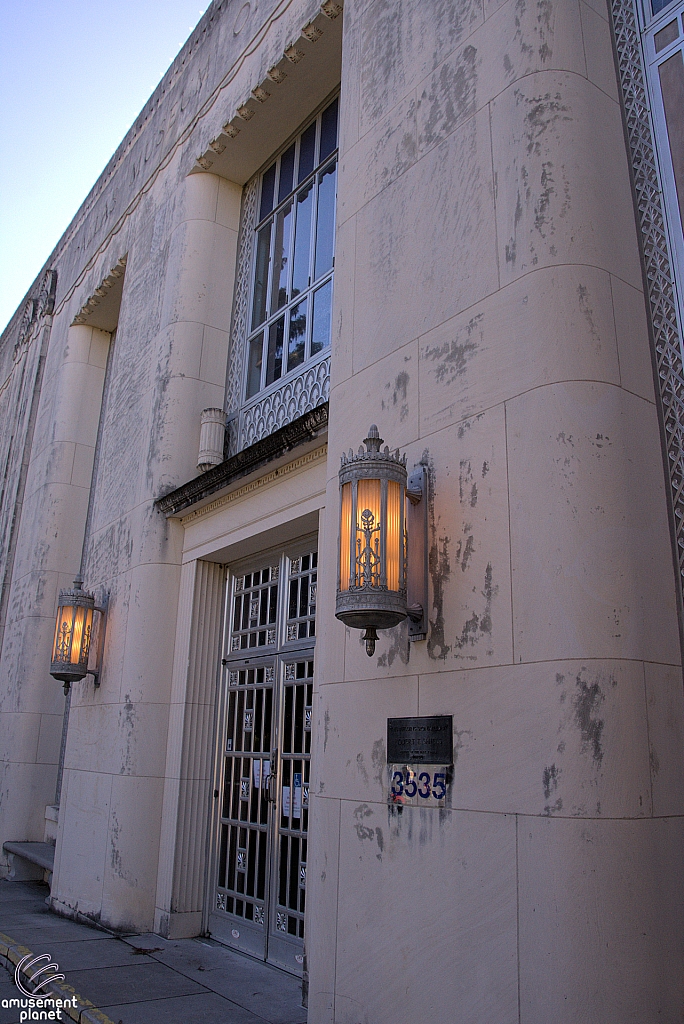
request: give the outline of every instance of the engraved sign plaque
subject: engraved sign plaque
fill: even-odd
[[[433,717],[391,718],[387,720],[387,764],[409,764],[451,765],[453,761],[453,716],[431,716]]]

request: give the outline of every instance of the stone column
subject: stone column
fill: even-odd
[[[154,925],[160,856],[173,855],[172,881],[161,883],[162,912],[170,911],[173,892],[181,892],[190,916],[196,905],[183,888],[184,808],[200,809],[186,789],[205,785],[191,764],[188,775],[168,760],[169,729],[177,737],[177,700],[173,694],[175,632],[181,583],[182,526],[166,520],[153,506],[157,496],[196,476],[202,409],[223,405],[241,188],[212,174],[191,174],[177,183],[159,181],[131,231],[125,287],[110,381],[87,561],[88,579],[110,591],[106,654],[99,690],[80,686],[72,701],[52,902],[65,914],[77,907],[117,930],[150,930]],[[173,831],[175,814],[180,815],[180,838],[162,851],[162,828]],[[169,764],[172,786],[180,784],[178,811],[169,810],[166,773]],[[179,926],[185,933],[200,918],[187,916]],[[82,815],[85,805],[98,807],[98,814]],[[188,854],[194,866],[198,861],[191,847]],[[162,816],[165,805],[173,821]]]
[[[211,817],[215,712],[223,613],[224,567],[203,560],[184,563],[182,571],[174,659],[160,847],[160,858],[154,929],[165,937],[174,938],[195,935],[201,931],[204,897],[207,846],[209,838],[208,823]]]
[[[61,685],[48,674],[59,588],[71,586],[79,570],[110,334],[87,326],[67,327],[56,319],[51,336],[26,481],[3,641],[2,662],[7,689],[3,705],[0,744],[6,758],[3,791],[14,795],[12,800],[3,800],[1,843],[8,839],[42,841],[45,824],[45,806],[54,800],[64,701]]]
[[[334,621],[335,545],[326,545],[321,565],[322,615],[317,651],[322,737],[318,750],[314,806],[325,829],[315,828],[309,900],[326,908],[330,936],[311,948],[310,1019],[333,1022],[483,1021],[568,1024],[678,1019],[683,1011],[684,710],[673,569],[638,245],[606,6],[581,0],[550,0],[546,3],[407,1],[345,4],[341,147],[327,508],[338,508],[336,454],[358,445],[373,420],[386,442],[427,465],[430,481],[430,627],[427,643],[408,645],[405,626],[383,635],[373,659],[366,658],[359,634]],[[388,809],[385,742],[387,717],[453,714],[455,765],[448,809]]]

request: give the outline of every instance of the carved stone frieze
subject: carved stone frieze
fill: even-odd
[[[57,280],[57,270],[48,269],[43,276],[38,296],[30,298],[25,305],[20,323],[17,346],[22,346],[31,333],[33,327],[43,316],[51,316],[54,310]]]
[[[684,371],[680,333],[677,316],[675,286],[665,224],[664,207],[650,118],[636,4],[636,0],[610,0],[618,67],[645,269],[659,395],[664,433],[679,574],[680,596],[684,573]]]

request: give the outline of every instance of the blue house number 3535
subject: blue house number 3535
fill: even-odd
[[[397,770],[393,771],[391,791],[394,798],[404,796],[411,799],[417,796],[426,800],[432,796],[436,801],[444,798],[446,794],[446,772],[438,771],[432,775],[425,771],[418,773],[407,767],[404,771]]]

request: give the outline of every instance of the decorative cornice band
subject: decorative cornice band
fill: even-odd
[[[321,447],[278,468],[196,510],[181,518],[181,523],[185,525],[230,503],[269,484],[322,459],[327,457],[328,447],[326,442]]]
[[[274,461],[300,445],[315,440],[327,430],[328,420],[328,405],[326,402],[227,459],[219,465],[160,498],[155,503],[156,508],[166,516],[177,516],[185,509],[203,500],[237,480]]]
[[[676,305],[675,287],[666,231],[662,192],[659,179],[642,54],[636,0],[609,0],[631,166],[637,216],[640,231],[652,334],[656,381],[662,420],[678,576],[678,597],[681,611],[682,585],[684,577],[684,369]]]
[[[124,275],[127,259],[127,254],[118,259],[117,263],[103,279],[98,287],[93,294],[77,313],[72,322],[72,326],[86,324],[89,317],[94,311],[119,278]]]

